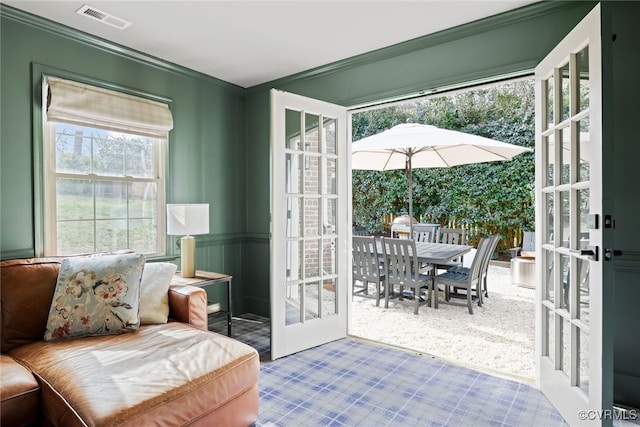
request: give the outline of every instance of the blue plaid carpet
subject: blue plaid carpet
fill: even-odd
[[[487,426],[566,426],[565,422],[539,390],[533,385],[494,376],[400,350],[347,338],[330,343],[280,359],[261,363],[259,419],[255,426],[265,427],[282,426]]]
[[[270,360],[270,319],[249,313],[246,313],[234,318],[232,322],[232,337],[255,348],[260,355],[261,360]],[[227,325],[226,320],[209,323],[209,330],[223,335],[227,335]]]

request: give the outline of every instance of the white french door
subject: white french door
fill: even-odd
[[[350,180],[347,113],[344,107],[272,89],[271,97],[271,358],[275,359],[346,336],[349,269],[350,259],[348,244],[350,217],[348,193]]]
[[[600,9],[597,5],[536,68],[536,284],[536,376],[541,389],[570,425],[600,425],[605,404],[603,389],[603,334],[612,333],[603,329],[604,292],[603,285],[602,222],[601,85]]]

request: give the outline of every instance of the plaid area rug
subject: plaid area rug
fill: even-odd
[[[565,422],[541,392],[534,385],[502,378],[397,349],[348,338],[336,341],[273,361],[261,363],[260,394],[260,410],[257,426],[498,426],[566,426]]]
[[[270,359],[270,319],[265,317],[260,316],[249,313],[245,313],[237,317],[234,317],[232,321],[232,337],[255,348],[258,352],[262,361]],[[209,323],[209,330],[223,335],[227,335],[227,326],[226,321],[219,321],[214,323]]]

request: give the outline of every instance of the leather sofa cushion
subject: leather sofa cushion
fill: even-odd
[[[26,425],[35,422],[38,418],[40,403],[40,387],[34,376],[24,367],[18,363],[10,356],[2,354],[0,357],[0,371],[2,374],[2,381],[0,384],[0,425],[7,426],[11,426]]]
[[[137,332],[121,335],[79,338],[53,342],[38,341],[13,349],[9,354],[31,369],[40,380],[43,390],[42,400],[43,416],[50,424],[69,426],[91,425],[95,426],[184,425],[206,416],[236,397],[255,387],[259,377],[259,359],[256,349],[224,336],[174,322],[166,324],[142,326]]]
[[[0,300],[2,316],[0,320],[2,324],[1,351],[5,353],[14,347],[34,341],[39,341],[43,339],[50,307],[62,258],[39,258],[35,259],[26,259],[2,261],[0,268]]]

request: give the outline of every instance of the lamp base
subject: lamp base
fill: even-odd
[[[194,237],[189,235],[181,237],[181,276],[187,278],[191,278],[195,277],[195,252],[196,246]]]

